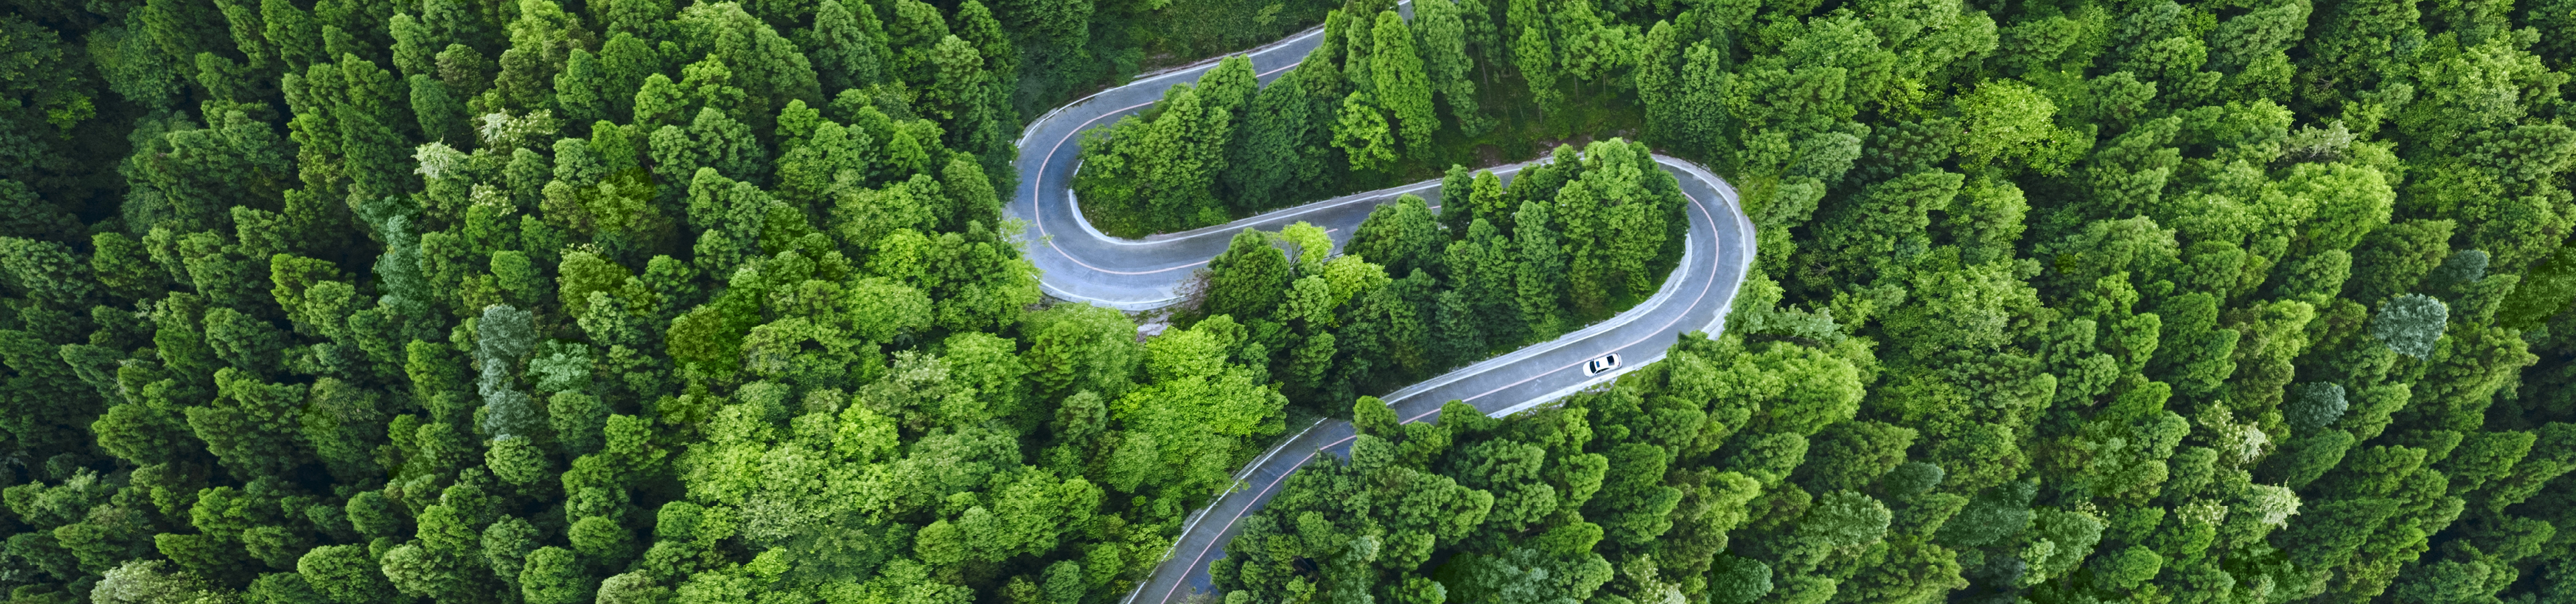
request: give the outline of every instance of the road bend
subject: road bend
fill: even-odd
[[[1078,163],[1081,133],[1149,107],[1173,84],[1192,82],[1216,63],[1209,61],[1140,78],[1062,106],[1031,122],[1019,143],[1019,189],[1005,211],[1026,223],[1024,254],[1042,271],[1041,286],[1053,297],[1133,311],[1173,305],[1190,275],[1228,247],[1232,234],[1248,227],[1273,231],[1300,220],[1326,228],[1340,247],[1375,206],[1411,192],[1439,207],[1439,184],[1436,180],[1345,196],[1273,211],[1222,225],[1138,239],[1109,237],[1085,222],[1069,185]],[[1755,256],[1753,230],[1731,185],[1701,166],[1658,154],[1658,166],[1675,176],[1688,202],[1684,212],[1690,222],[1683,257],[1655,294],[1626,312],[1571,333],[1443,374],[1383,396],[1405,422],[1432,420],[1445,402],[1458,399],[1496,417],[1539,406],[1659,360],[1680,335],[1696,330],[1716,334]],[[1122,604],[1166,604],[1212,590],[1206,568],[1220,557],[1241,522],[1280,490],[1287,475],[1322,454],[1345,455],[1355,430],[1345,421],[1319,421],[1259,456],[1235,475],[1241,487],[1194,513],[1152,574]],[[1265,85],[1300,61],[1322,41],[1319,27],[1244,53]],[[1623,357],[1621,369],[1588,376],[1584,364],[1613,352]],[[1506,178],[1531,164],[1526,162],[1490,168]]]

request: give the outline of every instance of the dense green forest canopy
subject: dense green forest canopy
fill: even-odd
[[[10,603],[1115,603],[1161,561],[1180,527],[1295,417],[1349,414],[1362,436],[1298,474],[1209,570],[1227,604],[1524,602],[2559,603],[2575,601],[2576,438],[2575,136],[2565,85],[2576,60],[2576,0],[2020,0],[1415,0],[1406,19],[1391,0],[758,0],[6,0],[0,22],[0,566]],[[1112,233],[1164,232],[1410,179],[1441,178],[1443,209],[1410,198],[1382,206],[1337,255],[1316,227],[1239,234],[1176,327],[1141,341],[1135,317],[1045,299],[1002,211],[1023,118],[1141,71],[1250,47],[1320,23],[1322,45],[1269,87],[1237,59],[1085,141],[1085,207]],[[1679,195],[1652,152],[1701,161],[1732,180],[1759,234],[1759,255],[1721,338],[1683,337],[1664,361],[1546,409],[1496,420],[1455,404],[1435,422],[1400,423],[1371,394],[1601,319],[1656,288],[1680,245]],[[1508,179],[1469,168],[1546,157]]]
[[[2141,602],[2569,602],[2576,592],[2575,484],[2574,254],[2562,247],[2576,216],[2566,179],[2576,160],[2565,95],[2576,4],[2489,2],[1511,2],[1416,0],[1410,45],[1386,12],[1334,14],[1325,29],[1344,33],[1256,98],[1313,98],[1300,126],[1254,108],[1234,141],[1156,148],[1164,128],[1197,128],[1188,89],[1096,140],[1084,183],[1144,230],[1181,228],[1273,205],[1243,184],[1296,181],[1332,191],[1458,162],[1460,143],[1504,148],[1583,135],[1586,116],[1636,111],[1644,142],[1707,162],[1732,179],[1760,233],[1758,264],[1720,339],[1686,336],[1663,362],[1550,408],[1497,421],[1455,404],[1436,423],[1399,425],[1373,398],[1358,401],[1348,458],[1313,462],[1235,537],[1210,572],[1226,602]],[[1447,187],[1452,254],[1475,254],[1491,217],[1470,188]],[[1465,14],[1472,90],[1456,86],[1415,58],[1452,55],[1445,18]],[[1193,153],[1220,159],[1197,181],[1129,169]],[[1537,106],[1538,120],[1496,110],[1496,98]],[[1349,169],[1340,181],[1296,176]]]
[[[421,602],[1007,601],[1070,604],[1120,591],[1152,566],[1181,521],[1283,426],[1285,400],[1240,326],[1216,317],[1142,343],[1131,317],[1083,304],[1046,306],[1001,210],[1021,116],[1135,72],[1283,36],[1318,20],[1328,5],[1177,2],[835,0],[775,3],[183,0],[177,2],[8,3],[0,233],[0,365],[0,585],[12,602]]]

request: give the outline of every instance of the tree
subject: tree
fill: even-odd
[[[530,111],[546,106],[552,99],[546,76],[561,72],[571,51],[596,44],[590,32],[580,27],[576,17],[567,13],[553,2],[528,3],[508,27],[509,48],[501,53],[499,62],[501,71],[493,86],[512,108]]]
[[[1450,211],[1439,213],[1439,221],[1445,230],[1454,233],[1464,233],[1471,219],[1476,216],[1472,202],[1473,177],[1468,169],[1459,164],[1452,164],[1441,179],[1438,197]]]
[[[1249,59],[1239,55],[1223,58],[1201,78],[1196,89],[1203,96],[1211,115],[1221,111],[1225,122],[1229,125],[1228,134],[1239,132],[1246,120],[1246,111],[1259,87],[1256,74]]]
[[[1083,64],[1090,56],[1090,25],[1096,9],[1094,4],[1086,0],[1015,0],[999,4],[999,13],[1009,31],[1022,33],[1019,38],[1036,49],[1025,54],[1032,66],[1027,72],[1044,80],[1069,81],[1088,69]]]
[[[1513,60],[1543,113],[1554,113],[1563,102],[1562,93],[1557,89],[1556,50],[1540,24],[1524,24],[1519,18],[1509,22],[1521,26],[1512,51]]]
[[[1015,78],[1018,74],[1019,54],[1011,39],[1005,36],[1001,23],[995,20],[993,11],[977,0],[969,0],[959,5],[954,15],[956,33],[975,48],[997,80]]]
[[[160,604],[192,601],[203,596],[207,589],[198,579],[177,572],[168,561],[154,560],[133,560],[105,573],[93,591],[92,600],[120,604]]]
[[[1483,22],[1488,18],[1485,14],[1461,15],[1466,9],[1456,2],[1424,2],[1418,6],[1419,15],[1414,21],[1418,49],[1430,89],[1439,93],[1461,132],[1471,137],[1482,135],[1492,127],[1491,120],[1480,113],[1475,80],[1469,77],[1476,64],[1468,49],[1468,20]],[[1484,8],[1479,2],[1476,9]]]
[[[2228,75],[2228,81],[2220,88],[2241,91],[2247,97],[2289,97],[2294,69],[2286,53],[2303,38],[2313,8],[2309,5],[2289,3],[2252,12],[2225,20],[2210,35],[2210,66]]]
[[[2008,258],[2026,228],[2025,219],[2031,207],[2022,190],[2011,183],[1995,179],[1979,178],[1964,185],[1939,228],[1961,247],[1961,261],[1971,264],[1981,264]]]
[[[1515,227],[1512,249],[1517,259],[1513,282],[1517,291],[1516,300],[1531,331],[1543,337],[1560,332],[1560,303],[1566,287],[1565,263],[1547,206],[1540,201],[1525,201],[1513,216]]]
[[[1599,518],[1608,538],[1625,546],[1636,547],[1652,543],[1671,527],[1670,514],[1683,495],[1680,490],[1659,483],[1669,466],[1672,453],[1654,445],[1632,442],[1621,444],[1609,451],[1610,471],[1601,491],[1586,504],[1586,518]]]
[[[1388,169],[1396,159],[1395,133],[1370,95],[1365,92],[1353,92],[1343,98],[1332,133],[1332,144],[1346,154],[1353,171],[1382,171]]]
[[[1412,32],[1393,10],[1377,14],[1372,34],[1374,49],[1369,53],[1370,77],[1374,84],[1374,102],[1394,115],[1409,155],[1424,159],[1431,150],[1431,139],[1440,126],[1432,101],[1432,81],[1425,71],[1425,63],[1416,47]]]
[[[1961,138],[1959,153],[1965,160],[1964,166],[1972,170],[1999,162],[2007,169],[2024,167],[2043,174],[2057,174],[2081,152],[2086,142],[2075,133],[2062,130],[2050,122],[2056,111],[2054,104],[2037,90],[2014,80],[1987,81],[1973,92],[1959,97],[1955,102],[1966,132]]]
[[[581,601],[585,595],[595,590],[594,584],[585,576],[572,552],[561,548],[550,546],[534,550],[528,557],[525,569],[516,579],[526,601],[532,604],[571,604]]]
[[[598,61],[592,53],[583,49],[574,49],[568,57],[564,71],[553,77],[554,102],[562,109],[565,118],[577,124],[591,122],[608,117],[602,91],[607,91],[598,72]]]
[[[2424,35],[2423,29],[2413,26],[2420,16],[2414,5],[2389,2],[2371,2],[2356,4],[2338,4],[2313,21],[2322,26],[2308,46],[2311,53],[2306,65],[2301,66],[2301,79],[2298,92],[2302,101],[2322,105],[2333,104],[2375,87],[2390,62],[2396,60],[2399,48],[2408,48]]]
[[[366,558],[366,552],[358,545],[329,545],[313,548],[297,561],[297,570],[311,585],[314,590],[336,602],[344,604],[377,601],[398,596],[375,562]]]
[[[2445,259],[2450,252],[2447,241],[2453,234],[2454,224],[2449,221],[2399,221],[2369,232],[2351,249],[2353,278],[2346,283],[2347,297],[2365,304],[2374,304],[2410,290]]]
[[[920,106],[953,123],[975,116],[981,109],[982,96],[991,77],[986,60],[972,43],[952,35],[942,39],[933,47],[929,60],[934,70],[932,79],[923,87]]]
[[[1749,603],[1773,591],[1773,570],[1761,561],[1722,554],[1712,566],[1712,574],[1709,581],[1710,596],[1713,602],[1740,604]]]
[[[1491,222],[1478,218],[1467,226],[1464,239],[1449,243],[1442,262],[1451,274],[1451,284],[1472,313],[1487,320],[1479,330],[1496,342],[1512,342],[1520,340],[1526,333],[1527,323],[1520,318],[1522,309],[1518,302],[1515,281],[1518,264],[1512,256],[1511,244]]]
[[[1934,170],[1912,173],[1872,186],[1849,205],[1827,209],[1821,243],[1835,255],[1837,266],[1868,267],[1883,272],[1896,266],[1897,254],[1922,249],[1930,211],[1946,209],[1964,181],[1961,174]]]
[[[1226,251],[1210,261],[1208,269],[1211,273],[1206,302],[1201,310],[1210,315],[1230,315],[1245,320],[1271,318],[1287,292],[1291,277],[1289,264],[1278,249],[1270,245],[1268,239],[1257,231],[1247,229],[1236,234]]]
[[[2164,565],[2163,557],[2153,550],[2142,546],[2132,546],[2114,555],[2097,558],[2093,568],[2094,581],[2099,588],[2115,590],[2133,587],[2154,576]]]
[[[1801,465],[1796,472],[1799,482],[1818,492],[1861,489],[1906,461],[1904,452],[1916,438],[1916,430],[1877,422],[1857,421],[1836,423],[1826,426],[1810,444],[1807,463]]]
[[[1447,246],[1447,236],[1442,230],[1423,199],[1409,194],[1399,197],[1394,203],[1377,206],[1344,246],[1345,254],[1359,257],[1384,266],[1390,274],[1407,274],[1417,269],[1439,271],[1439,255]]]
[[[1282,228],[1277,237],[1288,245],[1282,251],[1290,253],[1298,274],[1302,276],[1313,276],[1319,273],[1335,246],[1327,230],[1303,221],[1299,221]]]
[[[1228,164],[1231,168],[1224,173],[1233,205],[1238,212],[1274,207],[1274,200],[1293,199],[1292,195],[1323,176],[1325,153],[1331,149],[1329,134],[1338,122],[1320,118],[1335,111],[1332,99],[1340,95],[1318,96],[1318,90],[1337,86],[1338,74],[1330,71],[1330,63],[1312,56],[1269,86],[1259,88],[1239,118],[1240,139],[1229,148]]]
[[[2148,367],[2149,374],[2173,385],[2177,393],[2193,395],[2214,390],[2226,376],[2235,371],[2234,351],[2243,334],[2234,330],[2217,329],[2217,299],[2209,294],[2196,292],[2168,298],[2157,310],[2164,329],[2159,337],[2160,345]]]
[[[2338,384],[2326,383],[2312,383],[2303,385],[2283,409],[2285,421],[2296,431],[2303,432],[2318,430],[2331,425],[2343,416],[2349,407],[2344,387]]]
[[[1031,378],[1042,397],[1061,397],[1088,390],[1111,399],[1130,388],[1133,375],[1142,359],[1143,350],[1134,337],[1135,325],[1120,312],[1104,307],[1077,304],[1057,306],[1031,315],[1022,322],[1030,340],[1029,350],[1023,354],[1032,370]]]
[[[818,5],[813,31],[813,65],[826,94],[837,94],[842,90],[868,86],[881,81],[881,74],[892,54],[886,47],[886,37],[872,3],[860,3],[855,10],[837,0],[825,0]]]
[[[1488,349],[1487,339],[1478,323],[1478,316],[1474,310],[1456,290],[1442,290],[1438,295],[1433,313],[1432,357],[1438,366],[1452,366],[1476,360]]]
[[[892,75],[899,80],[917,85],[929,82],[935,71],[929,56],[935,44],[952,33],[944,18],[940,15],[937,8],[917,1],[897,0],[891,4],[892,10],[887,47],[894,50]]]
[[[1369,289],[1352,297],[1343,308],[1341,337],[1335,344],[1348,353],[1340,370],[1350,377],[1354,385],[1385,375],[1396,375],[1391,370],[1414,371],[1424,369],[1429,359],[1425,356],[1428,331],[1420,306],[1409,300],[1407,293],[1429,291],[1428,274],[1418,271],[1411,276]]]
[[[2421,294],[2408,294],[2395,297],[2384,303],[2371,320],[2372,334],[2398,353],[2419,358],[2432,354],[2437,340],[2441,338],[2447,321],[2448,309],[2441,301]]]

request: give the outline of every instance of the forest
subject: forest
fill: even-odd
[[[2571,396],[2576,257],[2562,246],[2576,217],[2566,179],[2576,157],[2565,97],[2576,4],[2564,2],[1942,2],[1413,2],[1415,40],[1388,33],[1397,12],[1329,16],[1326,29],[1347,32],[1255,98],[1305,96],[1315,108],[1289,125],[1256,104],[1234,141],[1168,145],[1163,129],[1199,128],[1189,89],[1116,128],[1085,173],[1100,215],[1162,217],[1132,230],[1182,229],[1276,204],[1240,191],[1275,174],[1351,169],[1342,180],[1287,177],[1338,192],[1458,162],[1447,141],[1486,139],[1492,148],[1631,133],[1658,151],[1706,162],[1738,186],[1760,237],[1757,267],[1720,336],[1684,335],[1663,362],[1537,411],[1496,419],[1454,402],[1432,422],[1400,423],[1379,400],[1359,398],[1346,457],[1312,461],[1234,537],[1208,571],[1225,602],[1893,603],[2576,602],[2576,494],[2576,396]],[[1492,249],[1480,203],[1469,229],[1450,228],[1452,258]],[[1514,238],[1502,261],[1534,264],[1551,254]],[[1496,99],[1526,99],[1541,119],[1490,113]],[[1197,181],[1129,167],[1216,166]],[[1588,115],[1640,116],[1605,133]],[[1464,51],[1442,22],[1464,13]],[[1465,56],[1471,78],[1432,67]],[[1556,194],[1556,209],[1604,204]],[[1338,67],[1340,88],[1306,79]]]
[[[1296,473],[1206,570],[1225,604],[2433,603],[2568,604],[2576,594],[2576,188],[2574,0],[1348,0],[0,0],[0,456],[0,584],[11,604],[813,604],[1114,604],[1164,561],[1192,512],[1242,485],[1233,473],[1309,417],[1347,417],[1360,436]],[[1130,236],[1197,228],[1326,197],[1436,178],[1441,204],[1405,197],[1380,206],[1340,249],[1312,225],[1238,233],[1164,331],[1140,338],[1140,316],[1046,297],[1007,204],[1026,120],[1100,88],[1307,31],[1322,43],[1268,86],[1239,58],[1084,139],[1077,188],[1102,230]],[[1456,403],[1432,420],[1402,422],[1374,395],[1607,318],[1656,290],[1680,253],[1683,197],[1653,155],[1704,163],[1739,190],[1759,251],[1721,333],[1682,336],[1660,362],[1545,407],[1497,419]]]

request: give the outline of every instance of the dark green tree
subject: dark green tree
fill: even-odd
[[[1269,319],[1288,293],[1291,276],[1289,264],[1279,250],[1269,244],[1267,237],[1256,231],[1247,229],[1235,235],[1226,251],[1208,263],[1209,276],[1206,298],[1201,310],[1210,315],[1227,315],[1249,319]]]

